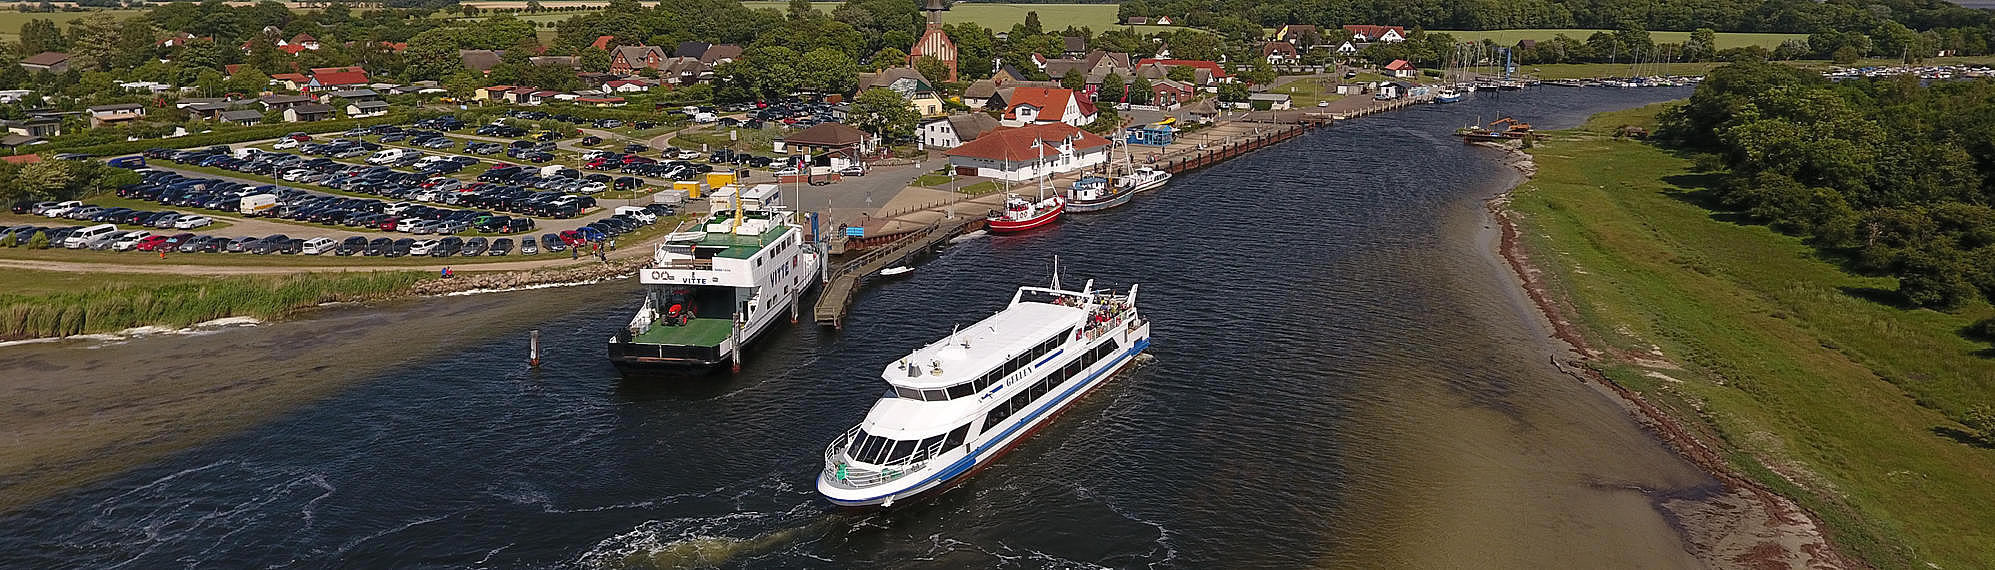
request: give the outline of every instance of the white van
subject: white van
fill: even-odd
[[[305,241],[301,248],[302,253],[309,255],[319,255],[335,249],[338,244],[334,240],[324,237],[320,237]]]
[[[413,152],[409,150],[400,148],[392,148],[379,151],[366,159],[367,164],[381,165],[394,163],[403,159],[409,154]]]
[[[121,237],[112,245],[112,249],[116,251],[128,251],[134,248],[138,242],[152,235],[151,232],[144,230],[136,230]]]
[[[65,239],[63,246],[70,249],[79,249],[92,240],[109,234],[117,230],[116,225],[107,223],[84,228],[73,233]]]
[[[278,197],[274,194],[257,194],[241,197],[239,204],[239,213],[245,216],[254,216],[274,213]]]
[[[71,210],[82,207],[83,203],[79,201],[72,200],[58,203],[42,212],[45,217],[52,218],[59,218]]]
[[[623,215],[628,214],[629,216],[647,224],[656,222],[656,215],[642,207],[634,206],[623,206],[615,209],[613,213],[616,215]]]

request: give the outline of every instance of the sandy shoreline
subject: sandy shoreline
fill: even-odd
[[[1521,243],[1519,222],[1508,206],[1510,194],[1535,178],[1536,166],[1531,154],[1509,146],[1484,144],[1508,152],[1503,164],[1524,174],[1516,184],[1486,201],[1485,214],[1500,230],[1495,254],[1509,267],[1511,276],[1555,339],[1568,350],[1568,359],[1551,358],[1551,364],[1563,373],[1606,394],[1680,457],[1704,470],[1723,484],[1724,493],[1699,497],[1653,496],[1653,505],[1674,523],[1687,549],[1706,564],[1716,568],[1863,568],[1868,566],[1842,555],[1826,538],[1814,514],[1740,474],[1726,462],[1724,455],[1697,437],[1694,418],[1678,418],[1645,400],[1640,394],[1610,380],[1588,364],[1623,358],[1592,347],[1571,317],[1570,302],[1554,291]]]

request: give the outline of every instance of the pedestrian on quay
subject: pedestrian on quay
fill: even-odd
[[[579,247],[570,247],[569,250],[571,253],[571,260],[575,260],[579,259]]]
[[[597,252],[597,256],[603,264],[607,264],[607,260],[605,252],[599,248]]]
[[[608,250],[613,252],[616,248],[616,240],[612,239],[608,241]]]

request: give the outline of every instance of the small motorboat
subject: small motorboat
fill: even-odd
[[[914,270],[911,266],[903,265],[889,267],[879,271],[879,275],[884,276],[895,276],[911,272]]]

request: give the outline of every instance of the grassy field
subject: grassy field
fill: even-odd
[[[205,277],[103,273],[77,274],[15,269],[0,273],[0,316],[0,339],[17,339],[116,331],[143,325],[183,326],[224,317],[245,316],[267,319],[325,302],[357,299],[404,290],[423,278],[424,272],[387,272],[269,276]]]
[[[1596,32],[1612,30],[1574,29],[1513,29],[1509,30],[1431,30],[1438,33],[1446,33],[1462,40],[1492,40],[1499,45],[1510,46],[1523,39],[1548,40],[1559,34],[1582,41]],[[1749,33],[1720,32],[1715,34],[1716,47],[1720,50],[1751,45],[1759,45],[1770,50],[1789,40],[1806,40],[1807,34]],[[1688,39],[1690,32],[1680,31],[1653,31],[1649,33],[1655,43],[1682,43]]]
[[[95,12],[108,12],[122,19],[142,14],[143,10],[104,10],[73,12],[27,13],[15,11],[11,5],[6,5],[4,10],[0,10],[0,42],[19,41],[19,31],[24,24],[33,19],[41,19],[50,20],[66,28],[69,23]]]
[[[1335,93],[1331,85],[1341,80],[1338,79],[1303,79],[1285,83],[1271,89],[1271,93],[1287,94],[1291,96],[1293,106],[1298,108],[1309,107],[1313,108],[1319,101],[1332,101],[1346,97]],[[1364,81],[1363,76],[1372,74],[1360,74],[1360,78],[1354,78],[1353,81]]]
[[[1564,293],[1591,342],[1613,355],[1595,365],[1610,377],[1716,434],[1740,470],[1800,502],[1822,517],[1839,544],[1880,568],[1985,568],[1995,550],[1995,451],[1954,439],[1960,427],[1945,414],[1995,400],[1995,365],[1986,345],[1962,338],[1960,329],[1995,311],[1983,304],[1955,314],[1901,309],[1871,300],[1896,288],[1892,279],[1849,275],[1798,240],[1708,209],[1704,189],[1723,175],[1694,173],[1690,157],[1606,134],[1620,125],[1653,123],[1654,108],[1598,116],[1582,130],[1561,132],[1533,150],[1540,174],[1513,194],[1528,249],[1557,291]]]

